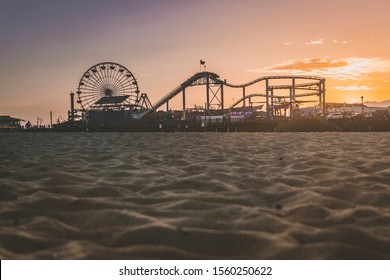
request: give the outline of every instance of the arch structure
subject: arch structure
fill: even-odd
[[[170,100],[182,93],[183,115],[184,120],[186,116],[186,89],[193,86],[205,85],[206,91],[206,111],[215,110],[233,109],[240,105],[242,109],[248,106],[253,106],[253,98],[261,98],[264,105],[267,117],[273,117],[278,110],[283,108],[292,110],[299,104],[305,102],[313,102],[318,103],[319,111],[326,115],[325,96],[325,78],[314,76],[289,76],[285,75],[281,76],[265,76],[243,84],[232,84],[222,79],[215,73],[203,71],[195,74],[182,83],[160,99],[150,108],[134,115],[135,118],[141,118],[158,109],[165,104],[168,112]],[[225,106],[224,91],[225,87],[241,89],[243,97],[227,107]],[[301,100],[309,97],[315,100]],[[249,92],[254,89],[256,92]]]

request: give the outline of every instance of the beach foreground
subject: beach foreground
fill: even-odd
[[[390,259],[390,133],[351,133],[327,132],[320,133],[0,133],[0,259]]]

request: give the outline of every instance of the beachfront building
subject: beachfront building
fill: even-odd
[[[389,114],[390,110],[390,108],[388,107],[383,107],[362,105],[361,103],[355,103],[351,104],[345,103],[328,103],[326,104],[327,108],[327,112],[330,113],[335,112],[339,112],[345,114],[363,114],[361,115],[370,114],[381,114],[385,113]]]
[[[6,116],[0,116],[0,129],[12,129],[21,128],[21,124],[20,123],[25,120],[23,120],[18,118],[11,117],[8,115]]]

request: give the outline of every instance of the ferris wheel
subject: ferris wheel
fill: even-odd
[[[135,104],[138,99],[139,91],[138,85],[136,80],[132,73],[125,67],[119,64],[111,62],[103,62],[95,65],[89,68],[83,75],[79,83],[77,92],[78,98],[78,102],[81,106],[83,110],[104,109],[114,109],[112,110],[130,109]]]

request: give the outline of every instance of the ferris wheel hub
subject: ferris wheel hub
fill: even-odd
[[[111,97],[117,95],[117,94],[116,90],[117,91],[115,87],[109,84],[105,85],[101,88],[102,93],[101,96],[106,97]]]

